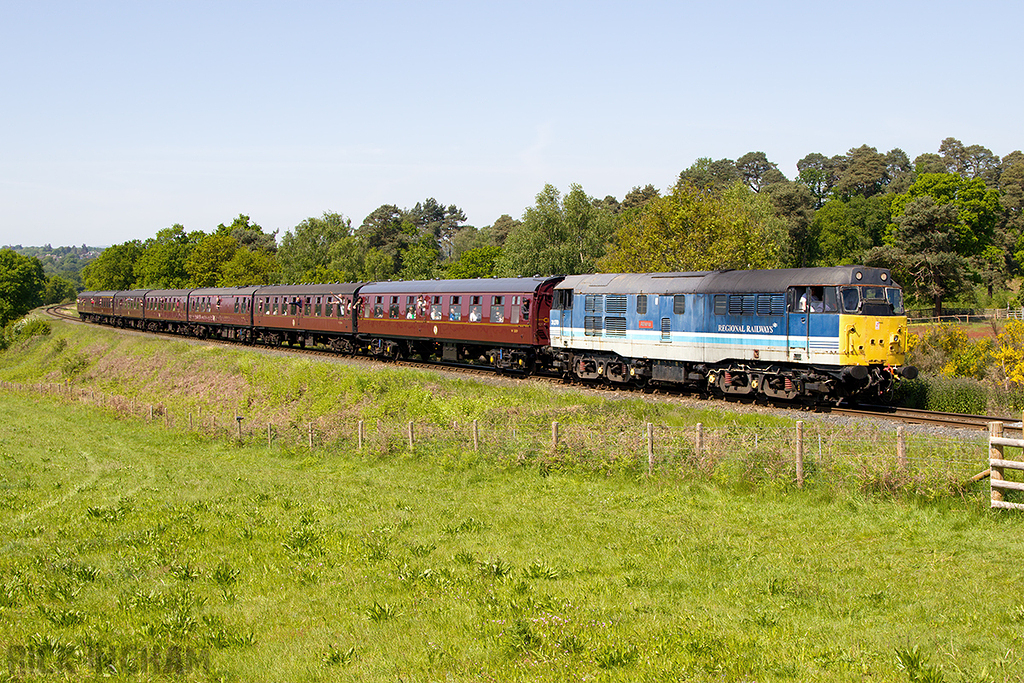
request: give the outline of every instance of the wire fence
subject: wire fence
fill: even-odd
[[[989,465],[987,434],[908,434],[902,426],[885,429],[859,424],[837,424],[822,420],[797,421],[795,426],[751,426],[748,420],[710,427],[703,425],[670,426],[645,423],[604,427],[586,423],[466,422],[439,423],[393,419],[360,420],[345,416],[324,416],[313,422],[259,423],[240,415],[202,410],[174,414],[163,406],[142,404],[126,397],[58,384],[23,385],[4,382],[6,390],[52,394],[107,408],[119,417],[141,419],[177,430],[188,430],[253,446],[323,455],[342,451],[380,457],[404,453],[445,457],[473,454],[491,457],[508,464],[533,465],[545,469],[581,469],[606,473],[623,472],[655,477],[687,476],[802,486],[810,482],[892,492],[903,490],[933,495],[962,494]]]

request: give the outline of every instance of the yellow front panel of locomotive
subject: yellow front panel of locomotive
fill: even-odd
[[[905,316],[872,316],[840,315],[840,351],[842,365],[879,365],[900,366],[904,364],[906,348],[907,320]]]

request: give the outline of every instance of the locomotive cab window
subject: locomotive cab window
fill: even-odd
[[[572,310],[573,306],[574,291],[571,289],[556,289],[554,292],[554,296],[552,304],[552,309],[559,310]]]

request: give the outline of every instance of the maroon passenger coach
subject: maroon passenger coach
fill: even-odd
[[[549,319],[553,288],[562,278],[535,277],[470,280],[442,280],[368,283],[359,289],[358,335],[374,355],[393,357],[415,354],[440,357],[447,361],[467,361],[488,360],[498,368],[528,370],[535,360],[535,350],[549,344]]]
[[[353,345],[355,293],[363,283],[334,283],[332,284],[286,285],[261,287],[255,293],[254,311],[252,324],[257,339],[264,343],[275,345],[285,342],[302,346],[318,344],[327,345],[337,352],[353,353],[355,349]]]

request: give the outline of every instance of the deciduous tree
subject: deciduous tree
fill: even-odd
[[[24,256],[10,249],[1,249],[0,254],[0,327],[24,315],[37,306],[41,305],[45,282],[45,278],[42,264],[37,258]]]

